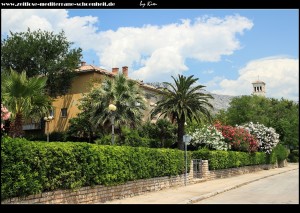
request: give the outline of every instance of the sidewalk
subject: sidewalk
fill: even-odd
[[[275,175],[293,170],[299,169],[299,163],[289,163],[287,167],[273,169],[267,170],[263,170],[258,172],[241,175],[236,176],[228,178],[212,180],[180,187],[165,189],[160,191],[145,193],[147,194],[132,197],[119,200],[115,200],[104,203],[105,204],[188,204],[197,202],[223,192],[239,187],[258,180]]]

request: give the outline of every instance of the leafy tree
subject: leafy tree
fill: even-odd
[[[178,79],[175,79],[172,75],[172,77],[176,85],[166,82],[163,83],[168,86],[163,89],[163,98],[157,102],[157,106],[151,111],[151,116],[153,117],[157,115],[171,118],[172,121],[177,123],[177,136],[178,148],[182,150],[184,149],[183,138],[185,131],[185,124],[186,120],[191,120],[195,119],[195,121],[200,123],[203,116],[210,119],[211,117],[209,109],[214,107],[207,101],[213,98],[211,95],[202,93],[199,91],[206,86],[200,85],[192,86],[197,82],[198,78],[193,78],[193,76],[186,77],[182,75],[178,75]]]
[[[89,120],[85,115],[87,114],[84,112],[77,114],[77,117],[73,118],[69,120],[70,125],[67,131],[67,134],[68,138],[72,138],[72,141],[87,141],[90,143],[92,143],[94,138],[96,135],[94,129],[92,125],[89,121]]]
[[[48,112],[51,106],[51,101],[50,97],[45,94],[45,87],[47,79],[46,77],[38,77],[26,78],[26,72],[23,72],[20,74],[13,70],[9,72],[1,72],[1,100],[3,104],[9,108],[12,115],[13,122],[10,122],[9,135],[13,137],[19,137],[23,136],[23,132],[22,127],[23,118],[28,118],[39,119],[47,112]]]
[[[142,137],[144,137],[152,139],[152,142],[150,146],[154,148],[167,148],[171,146],[176,140],[176,129],[175,125],[170,122],[169,120],[165,119],[158,119],[156,123],[147,122],[140,127],[139,132]]]
[[[94,142],[94,139],[105,134],[104,130],[102,126],[100,127],[95,128],[93,124],[91,123],[90,118],[90,113],[92,109],[92,104],[98,97],[98,90],[94,89],[93,90],[93,85],[101,85],[101,81],[95,80],[91,80],[86,88],[92,92],[85,94],[83,94],[83,96],[80,100],[80,105],[79,103],[78,108],[81,112],[76,115],[78,116],[69,120],[69,124],[70,124],[68,129],[67,132],[68,137],[74,139],[82,141],[85,140],[89,142],[90,143]]]
[[[84,110],[88,113],[89,119],[92,125],[98,128],[103,128],[111,126],[110,122],[112,115],[108,108],[109,104],[113,104],[118,108],[114,113],[115,118],[114,122],[117,128],[120,132],[121,126],[127,126],[131,128],[138,127],[141,123],[143,116],[142,110],[144,110],[146,106],[145,105],[144,97],[140,90],[135,81],[129,80],[122,74],[118,74],[120,75],[115,76],[115,79],[106,79],[103,84],[99,87],[94,88],[87,96],[86,98],[89,102],[90,106],[88,108],[89,111]]]
[[[12,69],[19,73],[26,71],[27,77],[40,76],[47,76],[47,86],[48,94],[53,97],[64,94],[67,92],[71,85],[72,78],[74,77],[74,69],[77,68],[80,61],[82,50],[79,48],[75,49],[71,49],[72,43],[68,41],[63,31],[58,34],[51,32],[43,31],[39,30],[31,32],[29,28],[26,32],[22,32],[12,33],[11,31],[9,36],[1,41],[1,70],[7,70]]]
[[[236,97],[232,99],[230,106],[226,111],[222,111],[213,119],[221,121],[224,124],[235,126],[236,125],[242,125],[249,122],[258,123],[262,124],[267,127],[273,127],[280,136],[280,141],[285,145],[291,148],[298,149],[299,145],[299,104],[287,99],[281,98],[282,99],[267,98],[260,96],[255,95],[251,96],[246,96]]]

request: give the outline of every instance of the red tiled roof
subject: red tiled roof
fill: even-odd
[[[93,65],[84,65],[82,66],[81,66],[77,69],[74,71],[79,72],[87,72],[92,71],[99,72],[106,75],[110,76],[114,76],[114,74],[113,73],[106,70]]]
[[[84,64],[86,65],[81,66],[77,69],[74,70],[79,73],[90,72],[98,72],[105,75],[112,77],[116,76],[115,75],[115,74],[106,70],[93,65],[88,65]],[[145,84],[139,81],[128,78],[130,80],[136,81],[140,86],[145,88],[159,92],[160,92],[160,90],[150,85]]]

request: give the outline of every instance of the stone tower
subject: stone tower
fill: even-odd
[[[265,82],[257,80],[258,81],[256,81],[252,83],[253,87],[253,91],[252,93],[253,95],[257,95],[265,97],[266,91],[265,84],[266,86]]]

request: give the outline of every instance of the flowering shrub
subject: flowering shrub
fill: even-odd
[[[215,124],[216,129],[221,132],[223,136],[225,141],[230,146],[231,150],[248,152],[256,152],[258,148],[258,142],[255,137],[252,136],[249,132],[249,131],[242,127],[223,126],[223,125],[219,122]]]
[[[1,128],[3,131],[4,127],[3,129],[4,125],[3,122],[4,120],[8,120],[10,118],[11,114],[11,112],[9,112],[7,108],[1,104]]]
[[[204,126],[204,127],[200,129],[196,129],[196,131],[192,133],[191,134],[192,137],[191,144],[196,147],[206,147],[210,149],[221,150],[227,150],[227,145],[224,141],[224,137],[222,135],[215,127],[210,125],[211,126]]]
[[[273,148],[279,143],[279,134],[276,133],[275,129],[274,129],[271,127],[267,127],[262,124],[257,123],[255,124],[251,122],[248,123],[241,126],[242,127],[248,130],[251,134],[255,136],[259,143],[259,150],[269,154],[271,153]]]

